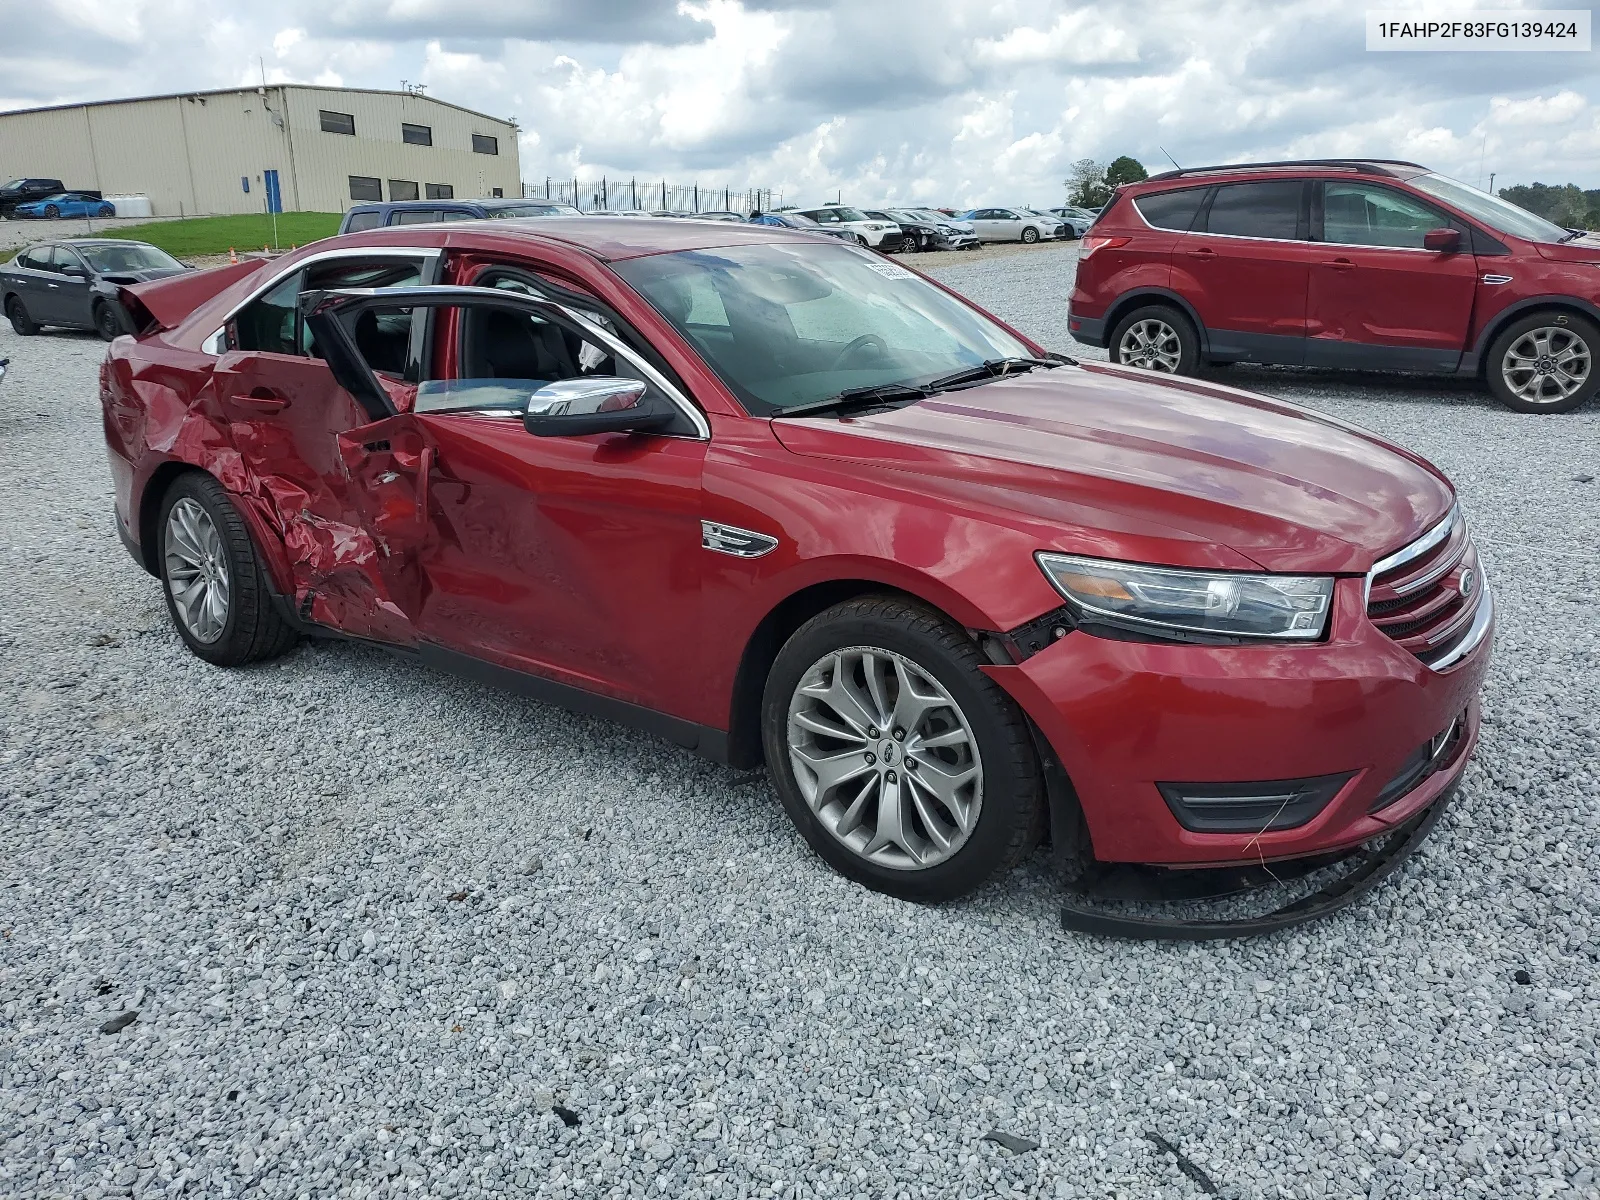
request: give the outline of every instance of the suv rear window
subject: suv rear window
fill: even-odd
[[[1142,196],[1135,199],[1134,203],[1140,213],[1149,224],[1157,228],[1180,231],[1189,231],[1208,191],[1204,186]]]
[[[381,224],[383,215],[381,211],[370,210],[353,213],[347,223],[346,232],[353,232],[375,228]]]
[[[1301,180],[1275,180],[1268,181],[1221,185],[1217,189],[1208,214],[1207,231],[1211,233],[1265,239],[1294,240],[1298,238],[1300,209],[1304,187]]]

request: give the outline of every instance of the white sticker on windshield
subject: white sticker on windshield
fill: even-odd
[[[911,271],[889,262],[871,262],[866,264],[873,270],[886,278],[893,279],[910,279],[915,277]]]

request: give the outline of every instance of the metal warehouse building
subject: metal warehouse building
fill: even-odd
[[[273,209],[340,212],[361,201],[382,199],[469,198],[522,194],[515,124],[415,93],[289,85],[191,93],[0,113],[0,179],[35,176],[61,179],[67,188],[93,189],[106,195],[145,194],[157,215],[249,213]]]

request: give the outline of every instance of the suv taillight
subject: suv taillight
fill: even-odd
[[[1127,236],[1090,235],[1086,234],[1081,241],[1082,250],[1079,261],[1085,260],[1100,249],[1105,248],[1115,249],[1127,245],[1132,239]]]

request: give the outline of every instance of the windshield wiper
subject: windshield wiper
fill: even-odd
[[[929,388],[897,383],[886,384],[848,389],[828,399],[783,409],[772,414],[773,417],[786,417],[819,413],[840,413],[878,406],[886,402],[923,399],[930,394]]]
[[[929,391],[938,391],[1040,368],[1052,368],[1062,364],[1056,360],[1028,357],[1011,357],[985,361],[975,366],[937,378],[924,385]]]

